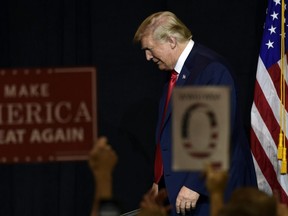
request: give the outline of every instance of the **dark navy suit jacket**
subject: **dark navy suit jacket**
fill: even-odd
[[[245,186],[257,186],[255,171],[249,145],[241,119],[237,98],[237,91],[234,78],[230,68],[223,58],[214,52],[195,42],[194,46],[184,64],[177,81],[176,86],[180,86],[223,85],[231,87],[231,129],[230,164],[229,177],[225,194],[226,199],[229,198],[231,193],[235,188]],[[190,215],[209,216],[210,212],[209,195],[205,185],[205,180],[200,172],[176,172],[171,169],[172,161],[172,139],[171,104],[171,99],[167,112],[162,131],[160,135],[160,142],[163,161],[165,183],[170,203],[173,207],[171,215],[176,215],[175,206],[177,195],[183,185],[199,193],[200,197],[195,208]],[[167,86],[165,86],[162,99],[161,98],[159,109],[159,116],[158,125],[155,137],[159,138],[159,129],[167,90]]]

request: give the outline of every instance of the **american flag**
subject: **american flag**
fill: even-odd
[[[288,177],[287,172],[281,172],[282,162],[286,160],[286,151],[284,152],[282,160],[277,157],[279,138],[279,134],[282,129],[286,136],[285,140],[287,144],[287,137],[288,131],[287,120],[288,98],[286,75],[283,75],[284,82],[281,81],[281,73],[285,74],[287,70],[286,55],[286,38],[283,36],[282,45],[283,49],[281,49],[281,36],[284,30],[286,31],[287,25],[284,21],[284,28],[281,28],[281,22],[286,19],[282,15],[282,6],[285,11],[287,0],[283,1],[279,0],[268,0],[268,7],[266,13],[266,17],[258,62],[254,93],[254,99],[251,111],[251,149],[253,156],[257,177],[258,185],[259,189],[271,194],[277,192],[282,203],[288,204]],[[281,62],[281,53],[285,54],[285,58]],[[284,95],[280,87],[284,85]],[[283,145],[285,148],[285,141]],[[286,9],[284,14],[286,15]]]

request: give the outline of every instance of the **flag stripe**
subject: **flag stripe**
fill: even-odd
[[[253,154],[263,174],[271,189],[271,191],[275,191],[275,190],[279,192],[282,190],[283,190],[279,183],[277,177],[276,179],[276,174],[273,166],[271,163],[270,159],[267,156],[261,144],[257,138],[255,134],[252,129],[251,138],[251,140],[254,141],[255,145],[251,148]]]
[[[259,73],[257,73],[254,92],[254,102],[258,109],[260,113],[264,114],[268,117],[262,117],[265,121],[266,125],[269,125],[269,131],[274,131],[272,133],[274,141],[278,147],[278,142],[280,129],[279,124],[280,126],[280,102],[281,104],[279,93],[279,85],[275,85],[277,80],[274,74],[275,70],[279,75],[280,71],[279,65],[273,66],[267,71],[260,57],[258,63],[258,69]],[[288,119],[288,112],[287,114],[288,106],[288,94],[286,94],[286,102],[287,100],[285,113],[286,115],[286,119]],[[288,128],[288,120],[286,123],[286,128]],[[287,136],[286,138],[286,143],[288,143]],[[286,85],[287,90],[287,82]]]
[[[262,124],[261,130],[257,130],[257,127],[251,130],[251,141],[253,144],[251,148],[254,158],[257,162],[257,166],[259,166],[262,175],[264,175],[264,178],[260,175],[257,176],[258,184],[261,189],[268,193],[272,193],[272,191],[277,191],[281,196],[283,201],[288,201],[287,192],[287,187],[283,188],[279,182],[278,183],[277,175],[279,175],[279,163],[277,160],[277,149],[271,137],[271,135],[268,129],[265,125],[254,103],[252,109],[253,111],[251,116],[254,122],[256,118],[258,123]],[[285,186],[288,184],[288,180],[286,176],[281,175],[282,180]],[[268,189],[265,181],[267,181],[269,185]],[[265,187],[262,186],[265,185]]]
[[[279,123],[279,118],[276,119],[275,117],[279,116],[279,112],[275,112],[279,109],[278,105],[276,111],[271,108],[271,107],[275,106],[275,104],[279,105],[280,101],[276,100],[278,101],[272,100],[268,103],[264,94],[259,84],[256,79],[255,86],[255,94],[258,97],[254,99],[255,106],[256,106],[265,124],[269,129],[269,131],[272,131],[271,136],[273,137],[274,143],[277,148],[278,144],[280,130]],[[286,117],[288,120],[288,116],[286,111]],[[286,143],[288,143],[287,136],[286,138]],[[277,149],[274,150],[277,151]]]
[[[275,64],[271,66],[268,70],[269,74],[271,78],[271,80],[274,86],[276,91],[279,98],[281,98],[280,91],[280,81],[281,83],[280,77],[281,73],[280,62],[277,63],[279,64]],[[285,81],[285,92],[287,92],[287,84]],[[286,105],[285,109],[288,110],[288,103],[284,104]],[[287,94],[286,93],[285,97],[286,95],[286,102],[288,98]],[[279,102],[278,105],[280,102],[279,100]]]

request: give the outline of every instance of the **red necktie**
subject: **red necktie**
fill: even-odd
[[[171,96],[172,90],[176,82],[178,74],[177,72],[173,70],[171,73],[170,81],[169,84],[167,92],[166,100],[162,118],[161,125],[159,132],[159,136],[157,145],[156,146],[156,151],[154,169],[155,183],[157,183],[158,184],[160,180],[163,173],[163,167],[161,151],[160,146],[160,134],[161,134],[164,121],[167,109],[169,102]]]

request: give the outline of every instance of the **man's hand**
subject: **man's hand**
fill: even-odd
[[[198,200],[200,195],[196,192],[184,186],[183,186],[178,194],[177,198],[176,199],[176,211],[179,215],[180,212],[184,216],[186,211],[187,212],[191,211],[191,207],[192,209],[196,207],[197,200]]]

